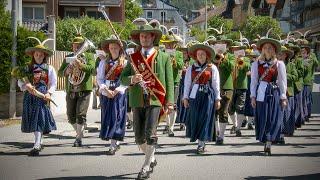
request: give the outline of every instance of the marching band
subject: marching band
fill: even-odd
[[[256,139],[264,144],[264,151],[267,156],[272,156],[271,149],[272,144],[285,143],[285,136],[293,136],[295,129],[299,128],[308,121],[311,116],[312,96],[312,87],[315,69],[319,66],[319,62],[311,49],[311,45],[306,38],[308,34],[301,34],[301,38],[294,38],[293,33],[289,33],[285,40],[270,38],[271,29],[264,37],[250,41],[241,35],[239,39],[228,39],[223,32],[223,25],[219,30],[212,28],[218,35],[208,37],[205,42],[192,41],[184,45],[182,39],[155,20],[149,22],[145,19],[139,18],[132,22],[137,26],[130,34],[130,42],[122,41],[116,32],[107,39],[101,42],[100,49],[96,51],[96,63],[92,53],[86,52],[94,45],[81,34],[81,28],[76,28],[77,34],[72,43],[72,53],[66,57],[58,71],[58,76],[66,78],[66,90],[67,114],[68,120],[76,132],[74,147],[81,147],[86,125],[86,117],[93,85],[93,78],[97,86],[101,109],[101,127],[99,136],[102,140],[111,141],[110,146],[106,154],[114,156],[120,148],[120,141],[124,141],[126,129],[133,126],[135,141],[139,148],[144,154],[144,160],[137,178],[142,179],[148,179],[158,163],[155,154],[158,140],[157,129],[160,122],[166,121],[166,127],[163,133],[174,138],[174,123],[179,123],[180,130],[186,130],[186,137],[190,138],[190,142],[199,142],[194,153],[201,154],[206,153],[205,144],[214,140],[217,145],[225,144],[224,137],[226,128],[230,118],[232,123],[231,134],[242,137],[241,128],[247,125],[248,129],[255,130]],[[33,58],[28,66],[14,68],[11,74],[19,79],[18,86],[24,91],[23,112],[21,130],[25,133],[34,133],[35,139],[34,146],[30,152],[30,156],[38,156],[43,149],[42,136],[56,129],[56,125],[49,107],[49,103],[54,103],[50,96],[56,90],[57,76],[55,69],[47,63],[47,58],[53,54],[51,50],[47,49],[44,45],[49,39],[43,42],[34,37],[29,37],[38,40],[39,45],[25,49],[26,54]],[[128,118],[132,110],[132,121]]]

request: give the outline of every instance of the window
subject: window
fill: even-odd
[[[160,15],[161,17],[161,21],[165,20],[164,21],[167,19],[166,18],[166,12],[165,11],[161,11]]]
[[[65,17],[76,18],[80,16],[80,12],[79,8],[65,8]]]
[[[153,12],[151,11],[146,11],[146,18],[149,19],[153,19]]]
[[[86,8],[86,15],[89,17],[97,19],[101,18],[99,19],[104,19],[103,14],[100,12],[99,12],[97,8]],[[106,11],[107,15],[108,13],[108,8]]]
[[[25,21],[32,20],[37,20],[44,21],[45,19],[45,11],[44,6],[23,6],[23,11],[22,9],[23,13],[22,12],[23,16],[23,20]]]

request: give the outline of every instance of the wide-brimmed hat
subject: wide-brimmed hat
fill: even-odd
[[[162,35],[161,40],[160,38],[160,43],[178,43],[179,42],[178,39],[175,38],[174,35],[168,35],[170,34],[166,35]]]
[[[275,52],[278,53],[281,51],[281,45],[279,41],[280,40],[278,40],[271,38],[268,37],[270,32],[271,32],[272,29],[269,29],[265,37],[261,37],[256,44],[258,49],[261,51],[264,44],[269,43],[273,45],[275,49]]]
[[[162,35],[162,32],[157,24],[157,23],[152,24],[148,23],[148,22],[146,19],[142,18],[138,18],[133,21],[133,22],[136,26],[137,24],[137,29],[132,30],[130,34],[132,41],[139,45],[140,45],[140,33],[151,33],[156,36],[155,37],[153,44],[156,46],[159,45],[159,42]]]
[[[224,35],[223,28],[224,24],[221,25],[219,30],[215,28],[208,28],[208,31],[215,31],[217,33],[216,40],[215,42],[214,39],[213,39],[207,42],[211,43],[209,44],[212,45],[219,43],[222,44],[227,44],[227,46],[230,46],[232,44],[233,40],[228,38]]]
[[[230,47],[230,49],[239,50],[246,49],[247,47],[247,46],[242,44],[241,42],[235,41],[234,41]]]
[[[196,60],[197,59],[196,56],[196,52],[199,50],[204,50],[209,58],[209,61],[212,62],[215,58],[215,53],[213,49],[210,45],[208,45],[205,43],[199,43],[192,45],[188,50],[189,55],[191,58]]]
[[[112,34],[108,39],[102,41],[101,43],[101,47],[105,52],[109,53],[109,44],[114,43],[118,44],[121,48],[121,44],[120,42],[117,38],[116,35]],[[125,50],[126,48],[126,42],[121,40],[123,46],[122,50]]]
[[[295,52],[296,53],[300,52],[301,48],[297,45],[292,43],[289,43],[285,45],[287,48]]]
[[[30,56],[34,56],[33,55],[35,51],[40,51],[45,53],[47,57],[50,57],[53,53],[54,52],[43,45],[50,40],[54,40],[52,39],[47,39],[41,42],[38,38],[34,37],[28,37],[28,38],[37,40],[37,41],[39,44],[33,47],[28,47],[25,51],[26,54]]]
[[[75,44],[80,44],[84,42],[85,40],[86,39],[82,36],[82,32],[80,31],[82,31],[82,27],[81,26],[78,28],[73,24],[74,27],[76,31],[76,35],[73,39],[72,43]]]
[[[289,59],[290,59],[294,56],[294,52],[286,47],[285,46],[281,46],[281,51],[282,53],[286,53]]]

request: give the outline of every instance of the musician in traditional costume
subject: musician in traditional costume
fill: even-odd
[[[95,62],[93,56],[93,54],[84,52],[88,46],[89,41],[82,37],[81,32],[77,30],[77,36],[73,40],[72,45],[72,49],[73,53],[69,55],[64,59],[62,64],[57,74],[61,77],[65,77],[66,93],[66,104],[68,121],[72,126],[76,132],[76,136],[75,141],[73,145],[75,147],[81,147],[84,129],[86,125],[86,119],[87,111],[89,106],[90,98],[93,86],[92,75],[95,70]]]
[[[241,42],[234,41],[232,47],[231,45],[230,49],[235,56],[236,58],[235,67],[233,73],[232,71],[233,80],[233,84],[234,90],[232,100],[229,109],[229,114],[231,119],[233,123],[233,128],[232,126],[231,130],[235,130],[230,132],[232,134],[236,133],[236,136],[239,137],[242,135],[241,132],[242,121],[245,119],[244,112],[245,103],[247,87],[247,74],[249,70],[250,72],[250,62],[245,56],[245,50],[247,47]],[[244,39],[240,38],[242,42],[242,40]]]
[[[173,77],[174,81],[174,102],[176,102],[178,98],[179,88],[179,84],[181,77],[181,72],[183,68],[184,65],[183,60],[183,56],[182,52],[176,50],[175,48],[179,42],[178,38],[170,31],[169,31],[167,35],[163,35],[160,41],[165,47],[165,52],[168,54],[172,64]],[[167,123],[167,125],[163,133],[168,134],[169,138],[174,136],[174,131],[173,133],[176,116],[176,112],[174,111],[169,114],[168,114],[166,119]]]
[[[126,66],[127,62],[124,57],[125,43],[124,41],[120,42],[115,35],[113,35],[106,40],[102,41],[101,46],[108,55],[109,53],[108,59],[102,55],[100,55],[100,61],[97,73],[97,80],[99,87],[99,91],[101,95],[101,123],[100,138],[103,140],[111,140],[111,141],[108,153],[106,154],[113,155],[120,149],[119,141],[123,141],[126,126],[127,100],[126,87],[120,84],[120,76],[124,67]]]
[[[284,110],[284,114],[282,131],[279,143],[281,144],[285,144],[284,136],[286,135],[288,136],[292,136],[294,132],[295,128],[295,120],[294,116],[295,114],[294,107],[295,109],[294,98],[294,84],[295,82],[298,78],[298,73],[296,69],[295,64],[291,61],[290,61],[294,54],[294,52],[293,51],[288,49],[284,46],[281,47],[281,52],[279,53],[278,58],[279,60],[284,62],[286,66],[287,80],[287,94],[288,104],[286,108]]]
[[[304,88],[303,89],[303,98],[302,102],[303,108],[303,115],[304,115],[303,119],[308,122],[311,115],[312,97],[312,89],[314,78],[314,73],[316,69],[319,65],[319,62],[315,54],[311,52],[311,46],[309,42],[305,38],[306,34],[305,33],[304,38],[304,39],[300,40],[299,44],[301,49],[301,54],[304,68],[303,81]]]
[[[220,108],[220,81],[219,72],[216,66],[211,62],[215,57],[214,50],[209,45],[203,44],[195,44],[188,49],[189,53],[191,57],[195,60],[195,63],[188,68],[185,77],[184,82],[184,86],[183,99],[184,107],[187,108],[186,127],[186,137],[190,137],[190,142],[198,141],[197,154],[201,154],[205,152],[205,142],[215,141],[215,111]]]
[[[33,148],[28,155],[33,156],[38,156],[40,151],[43,149],[42,140],[43,134],[49,134],[52,130],[56,130],[56,124],[50,109],[50,101],[53,102],[51,99],[52,94],[55,92],[56,88],[57,80],[57,76],[55,70],[52,66],[48,64],[48,58],[54,53],[43,45],[48,41],[53,39],[48,39],[42,42],[38,38],[32,37],[28,37],[37,40],[39,44],[34,47],[30,47],[25,50],[25,53],[32,58],[31,62],[28,65],[14,68],[11,74],[17,78],[18,78],[18,84],[21,90],[24,91],[23,106],[23,111],[21,125],[21,131],[24,133],[34,133],[35,138],[34,140],[35,142]]]
[[[254,129],[253,124],[254,126],[254,110],[251,104],[250,91],[251,75],[251,71],[248,71],[247,74],[247,87],[245,105],[244,110],[244,114],[246,118],[245,120],[246,122],[241,124],[245,124],[244,127],[247,125],[248,130],[252,130]],[[246,56],[250,61],[250,68],[252,64],[256,59],[259,55],[260,53],[258,54],[253,51],[253,49],[246,49],[245,54],[246,52]]]
[[[179,86],[179,91],[177,101],[176,100],[177,110],[176,123],[180,123],[180,131],[181,131],[185,130],[186,114],[186,109],[183,104],[183,96],[184,86],[184,82],[186,71],[189,66],[193,64],[193,60],[191,58],[188,53],[188,47],[191,47],[193,44],[193,42],[189,42],[185,47],[181,46],[177,48],[177,50],[183,53],[184,65],[183,69],[182,69],[180,81]]]
[[[131,55],[131,62],[125,68],[121,76],[121,82],[126,86],[130,85],[129,92],[129,105],[132,107],[135,137],[135,141],[138,145],[145,155],[145,161],[138,175],[138,179],[148,179],[154,168],[157,163],[154,155],[156,146],[158,139],[156,133],[160,112],[166,112],[170,113],[173,109],[174,89],[174,83],[172,71],[172,65],[169,56],[165,53],[156,49],[154,46],[158,46],[162,33],[158,25],[153,27],[144,18],[139,18],[134,21],[138,28],[131,32],[131,40],[140,45],[142,49]]]
[[[216,54],[215,60],[215,64],[219,70],[220,78],[220,88],[221,104],[221,108],[217,112],[217,121],[218,126],[217,131],[218,131],[217,135],[216,144],[221,146],[224,142],[224,135],[228,121],[228,112],[231,101],[233,94],[233,82],[232,73],[235,67],[235,56],[227,51],[231,45],[233,41],[227,38],[223,35],[222,26],[221,26],[219,31],[213,28],[218,34],[217,38],[213,37],[207,40],[208,43],[213,46]]]
[[[264,152],[270,156],[271,154],[271,146],[272,142],[276,142],[280,140],[281,129],[283,121],[283,108],[285,108],[287,104],[287,81],[286,68],[284,62],[277,60],[276,56],[281,50],[281,46],[279,41],[268,37],[270,30],[269,30],[266,36],[261,38],[257,43],[257,47],[261,50],[261,54],[257,61],[252,64],[251,71],[251,84],[250,88],[251,92],[251,101],[252,105],[255,109],[255,121],[256,139],[265,144]]]
[[[304,70],[302,58],[299,55],[301,50],[300,47],[291,42],[285,45],[288,49],[293,51],[294,53],[290,61],[292,61],[293,62],[298,73],[298,79],[295,81],[294,86],[294,99],[295,109],[294,107],[295,115],[295,126],[296,128],[300,128],[304,121],[303,119],[304,119],[302,102],[303,96],[302,98],[303,88],[303,80]]]

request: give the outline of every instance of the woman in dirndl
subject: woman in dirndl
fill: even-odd
[[[97,81],[99,85],[99,91],[101,94],[101,125],[100,138],[107,141],[111,140],[110,146],[107,152],[108,155],[114,155],[116,151],[120,149],[119,141],[123,141],[125,133],[126,122],[127,116],[126,117],[127,109],[127,102],[126,87],[120,84],[120,77],[121,73],[127,62],[124,57],[122,53],[125,48],[125,42],[117,40],[117,38],[113,35],[106,40],[102,42],[101,46],[105,52],[110,54],[109,58],[107,59],[101,55],[100,56],[101,61],[100,62],[97,73]]]
[[[219,72],[216,66],[210,62],[215,58],[215,54],[213,49],[208,45],[198,43],[192,46],[188,49],[190,56],[195,60],[194,64],[187,69],[184,82],[184,88],[183,99],[184,107],[187,108],[186,127],[186,136],[190,138],[190,142],[194,142],[198,140],[197,154],[203,154],[205,151],[205,143],[209,141],[215,141],[215,110],[220,108],[220,81]]]
[[[56,91],[57,77],[56,72],[52,66],[48,64],[48,58],[54,53],[43,45],[50,39],[41,42],[38,38],[32,37],[28,37],[37,40],[39,44],[34,47],[30,47],[25,50],[26,54],[32,57],[31,63],[25,66],[19,67],[13,69],[12,75],[18,78],[18,84],[21,90],[24,91],[23,106],[23,110],[21,126],[21,131],[24,133],[34,133],[34,144],[33,149],[29,152],[29,156],[38,156],[40,151],[44,148],[42,144],[42,138],[43,134],[49,134],[52,130],[56,130],[56,124],[53,117],[50,107],[51,95]]]
[[[283,61],[278,61],[276,57],[277,53],[281,52],[281,46],[279,41],[268,37],[268,32],[267,36],[262,38],[257,42],[257,46],[260,50],[261,54],[258,59],[258,61],[253,62],[251,69],[251,84],[250,88],[251,94],[251,103],[255,110],[255,121],[256,139],[265,144],[264,149],[265,154],[271,156],[271,146],[272,142],[276,142],[280,140],[281,129],[283,121],[283,108],[287,106],[287,95],[286,97],[287,85],[286,68]]]
[[[284,110],[284,114],[282,132],[279,143],[281,144],[285,144],[284,135],[291,136],[293,135],[295,128],[295,113],[294,109],[295,107],[294,88],[294,84],[298,79],[298,73],[295,67],[295,63],[289,60],[293,57],[294,53],[293,51],[288,49],[284,46],[281,47],[281,51],[278,55],[279,60],[284,62],[286,66],[287,80],[287,94],[288,104],[287,106]]]

